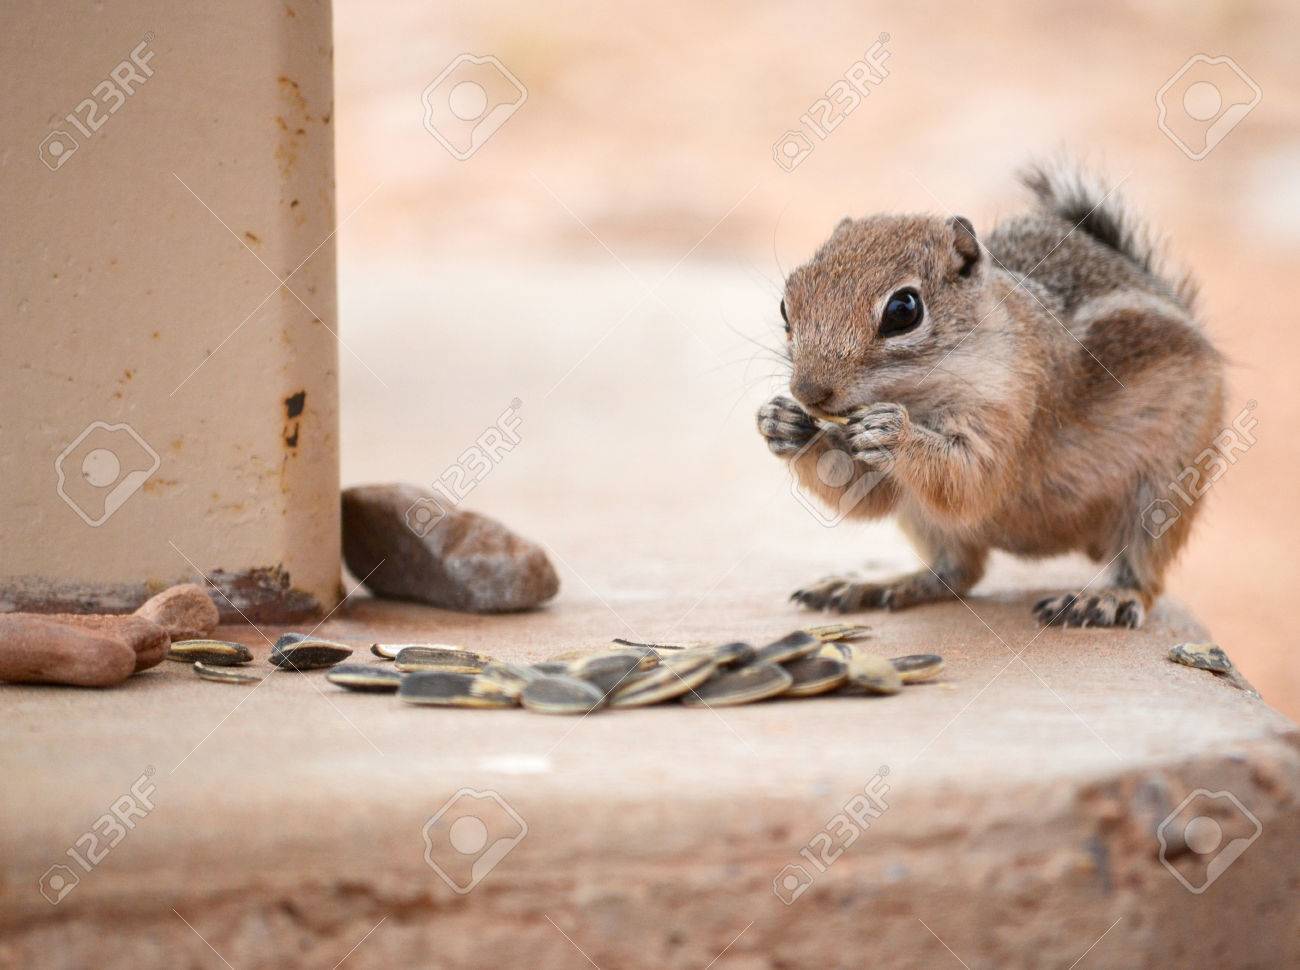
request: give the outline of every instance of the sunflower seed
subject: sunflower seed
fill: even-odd
[[[652,669],[658,666],[660,662],[660,655],[651,648],[639,648],[626,647],[615,650],[603,651],[595,656],[608,657],[619,657],[636,658],[639,669],[643,671]]]
[[[333,666],[343,661],[352,654],[352,649],[342,644],[327,640],[307,639],[286,642],[282,636],[268,658],[270,663],[278,668],[305,671]]]
[[[791,662],[785,665],[785,669],[791,676],[793,680],[792,686],[786,691],[784,696],[793,697],[808,697],[830,692],[844,684],[848,676],[848,666],[843,661],[822,656],[809,656]]]
[[[783,663],[813,654],[820,649],[821,641],[814,636],[801,630],[789,634],[774,642],[759,648],[756,655],[757,662]]]
[[[1177,644],[1168,653],[1169,660],[1188,666],[1220,673],[1227,673],[1235,669],[1233,664],[1219,645],[1212,643],[1188,643]]]
[[[471,674],[441,671],[417,671],[403,676],[398,692],[398,698],[408,703],[437,706],[480,708],[503,708],[516,706],[515,699],[498,690],[495,686]]]
[[[493,685],[501,692],[513,698],[518,698],[527,684],[543,675],[531,667],[490,660],[479,673],[478,679]]]
[[[721,644],[711,644],[706,646],[691,648],[692,652],[704,653],[713,658],[720,667],[737,667],[753,662],[757,657],[757,650],[748,643],[740,642],[730,642]]]
[[[533,712],[547,714],[586,714],[602,706],[604,702],[604,692],[587,681],[564,675],[541,676],[526,685],[520,697],[522,705]]]
[[[197,676],[203,679],[216,682],[238,684],[256,684],[261,682],[263,678],[251,673],[220,666],[212,667],[200,661],[195,661],[192,668]]]
[[[750,703],[779,695],[788,691],[794,682],[792,675],[780,665],[763,662],[755,662],[739,668],[719,673],[689,692],[681,695],[681,704],[685,706],[732,706]]]
[[[660,663],[661,655],[658,651],[650,647],[629,646],[621,648],[619,652],[628,652],[635,653],[642,658],[642,667],[647,670],[655,667]]]
[[[902,690],[902,677],[888,659],[856,649],[848,662],[848,681],[845,688],[852,692],[862,692],[881,694],[895,694]]]
[[[476,673],[482,670],[486,662],[480,655],[457,648],[445,647],[406,646],[393,659],[397,670],[405,672],[409,671],[432,670],[462,673]]]
[[[663,659],[657,668],[628,678],[615,692],[609,702],[611,707],[621,708],[645,706],[674,698],[695,688],[708,679],[717,670],[717,663],[713,658],[702,654],[686,654]]]
[[[591,657],[576,666],[573,675],[595,686],[604,696],[619,686],[641,669],[642,657],[636,654],[623,653],[598,655]]]
[[[893,658],[889,661],[899,673],[904,684],[912,684],[931,680],[943,671],[945,665],[942,656],[931,654],[917,654]]]
[[[675,652],[710,645],[708,641],[687,641],[676,644],[645,642],[637,642],[622,638],[614,638],[612,642],[623,647],[649,649],[655,651],[657,656],[659,651],[668,651]]]
[[[658,664],[659,654],[650,647],[635,647],[621,646],[617,648],[585,648],[566,651],[547,657],[544,663],[566,665],[566,670],[577,676],[581,676],[577,671],[587,664],[604,657],[622,657],[633,658],[641,669],[650,669]]]
[[[560,661],[543,661],[530,665],[532,670],[539,674],[546,675],[565,675],[569,673],[571,667],[568,663]]]
[[[849,424],[850,416],[829,413],[815,407],[810,406],[806,406],[805,409],[809,415],[821,421],[841,426]]]
[[[310,638],[309,635],[293,632],[282,634],[275,643],[275,648],[281,648],[302,642]]]
[[[471,674],[470,692],[476,696],[493,700],[508,700],[512,706],[517,705],[519,701],[519,694],[513,692],[492,679],[485,678],[480,674]]]
[[[366,692],[392,692],[399,689],[402,678],[401,674],[387,665],[379,666],[360,664],[342,664],[329,670],[325,676],[328,681],[353,691]]]
[[[413,647],[429,649],[454,650],[476,656],[482,656],[474,652],[455,645],[431,643],[407,643],[391,644],[373,643],[370,648],[371,652],[376,656],[386,659],[395,659],[402,650]]]
[[[619,638],[615,637],[611,642],[622,647],[650,649],[655,651],[664,650],[678,650],[685,649],[684,645],[635,641],[624,638]]]
[[[245,664],[252,660],[252,652],[242,644],[228,641],[195,639],[173,642],[166,656],[168,660],[191,663],[200,661],[210,666],[235,666]]]
[[[862,639],[868,635],[870,627],[860,624],[837,623],[805,628],[806,632],[816,637],[823,642],[844,642]]]
[[[851,643],[832,641],[823,643],[814,656],[840,661],[847,664],[854,654],[855,649]]]

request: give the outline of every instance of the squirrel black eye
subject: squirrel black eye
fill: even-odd
[[[787,335],[791,334],[791,329],[784,299],[780,300],[780,311],[784,324],[784,328]]]
[[[890,296],[883,311],[878,333],[883,337],[888,337],[902,334],[911,331],[922,321],[924,310],[920,295],[914,288],[908,287],[899,290]]]

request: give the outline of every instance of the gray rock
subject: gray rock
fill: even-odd
[[[557,594],[559,579],[543,548],[520,537],[495,520],[481,514],[458,509],[445,509],[434,492],[414,485],[380,484],[348,488],[342,495],[343,552],[348,568],[375,596],[415,600],[443,608],[488,613],[524,610],[537,606]]]

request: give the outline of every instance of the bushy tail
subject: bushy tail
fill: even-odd
[[[1075,164],[1062,163],[1053,165],[1041,164],[1030,166],[1021,172],[1020,179],[1033,193],[1042,207],[1131,261],[1144,271],[1168,286],[1174,298],[1190,312],[1195,310],[1197,291],[1196,283],[1189,275],[1170,272],[1164,268],[1161,242],[1131,211],[1127,210],[1114,187],[1107,188]]]

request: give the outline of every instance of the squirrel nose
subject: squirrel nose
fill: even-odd
[[[817,407],[829,399],[833,392],[831,389],[819,384],[815,381],[805,377],[798,377],[791,384],[791,390],[795,398],[806,406]]]

